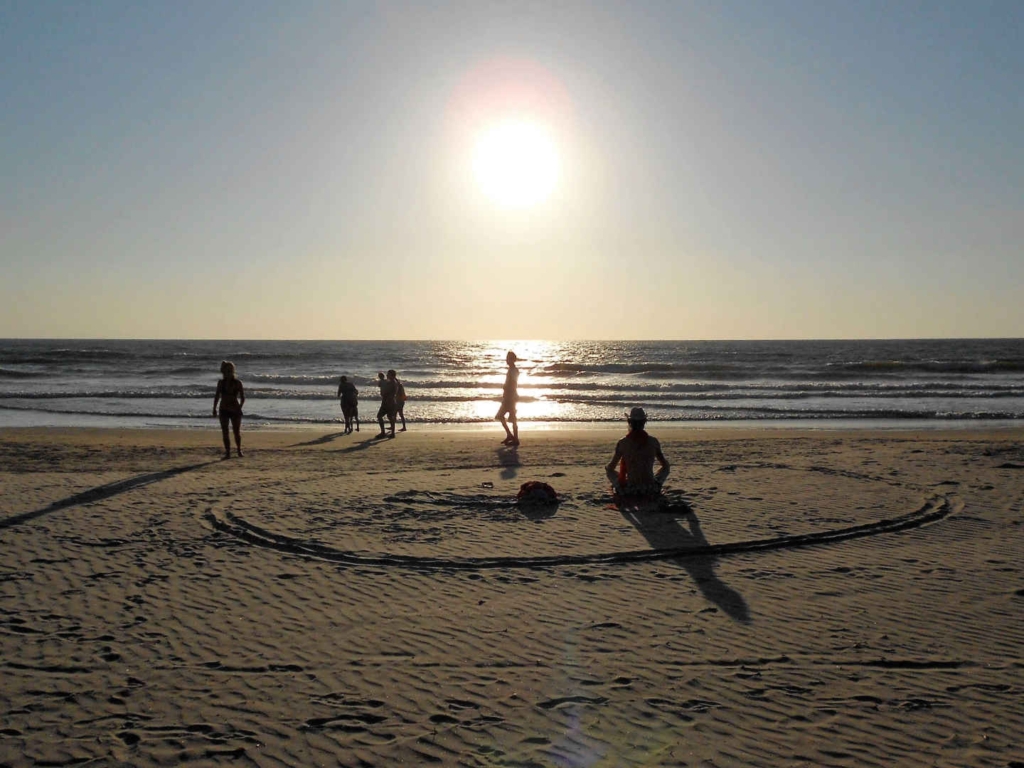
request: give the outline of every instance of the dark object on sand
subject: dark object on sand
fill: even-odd
[[[529,481],[522,485],[517,495],[517,501],[519,504],[540,505],[546,505],[557,504],[559,501],[558,496],[554,489],[546,483],[538,481]]]

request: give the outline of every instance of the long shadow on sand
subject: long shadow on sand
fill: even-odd
[[[322,436],[313,440],[299,443],[289,446],[293,448],[300,447],[305,447],[325,444],[331,442],[340,437],[345,436],[346,432],[342,431],[341,432],[333,433]]]
[[[375,445],[383,444],[394,438],[380,438],[378,433],[375,435],[358,443],[354,443],[344,448],[339,449],[334,452],[341,453],[348,453],[358,451],[365,450]]]
[[[619,510],[623,517],[641,533],[654,550],[704,550],[710,546],[700,527],[699,519],[686,502],[676,502],[654,508],[638,505],[620,506]],[[712,555],[694,555],[689,557],[671,558],[666,560],[685,569],[692,577],[703,595],[733,619],[744,624],[752,622],[747,605],[741,595],[718,578],[714,571],[717,558]],[[686,520],[687,527],[683,527],[680,520]]]
[[[42,516],[81,504],[104,500],[137,488],[161,481],[188,472],[221,462],[216,462],[204,462],[154,473],[146,474],[96,487],[55,502],[44,508],[16,515],[0,520],[0,530],[22,524]]]

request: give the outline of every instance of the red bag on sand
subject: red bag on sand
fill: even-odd
[[[545,483],[537,481],[529,481],[522,485],[517,495],[517,501],[520,503],[535,504],[553,504],[558,502],[558,496],[554,489],[549,485]]]

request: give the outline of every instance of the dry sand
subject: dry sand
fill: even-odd
[[[517,452],[499,446],[500,428],[484,432],[413,431],[379,442],[369,433],[247,432],[247,457],[220,462],[219,431],[8,430],[0,432],[0,766],[235,764],[239,765],[696,766],[1024,766],[1024,430],[933,432],[655,430],[673,464],[667,510],[623,513],[610,506],[602,470],[621,431],[530,432]],[[521,482],[548,481],[563,497],[557,508],[520,508],[512,503]]]

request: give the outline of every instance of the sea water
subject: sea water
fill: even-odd
[[[652,420],[741,425],[900,426],[1014,424],[1024,419],[1024,339],[1002,340],[771,341],[282,341],[0,340],[0,426],[209,427],[221,360],[233,360],[246,391],[245,426],[329,426],[339,421],[338,377],[345,373],[360,390],[360,417],[372,421],[379,405],[376,372],[395,368],[408,393],[406,420],[423,425],[470,425],[490,422],[497,411],[509,348],[519,355],[519,420],[554,425],[583,425],[621,421],[626,410],[640,404]]]

